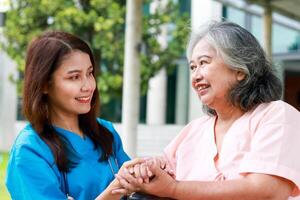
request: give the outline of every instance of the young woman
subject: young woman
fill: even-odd
[[[46,32],[31,43],[27,52],[24,86],[23,105],[25,115],[30,123],[20,132],[11,150],[8,167],[6,184],[12,198],[17,200],[24,199],[54,200],[65,199],[87,200],[92,199],[120,199],[123,194],[127,194],[127,190],[121,188],[114,176],[125,161],[129,160],[128,155],[124,152],[120,138],[110,122],[96,118],[99,110],[99,96],[94,75],[96,66],[91,50],[85,42],[76,36],[63,32]],[[112,194],[112,189],[117,190],[119,194]]]

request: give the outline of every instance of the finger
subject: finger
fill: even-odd
[[[122,188],[117,188],[119,189],[114,189],[110,192],[113,194],[117,194],[126,195],[128,194],[128,191],[127,190]]]
[[[138,164],[134,166],[134,175],[140,184],[143,183],[143,179],[142,179],[140,170],[141,166],[142,165]]]
[[[165,169],[166,167],[166,163],[165,159],[161,156],[160,155],[157,159],[159,160],[161,169]]]
[[[127,168],[123,168],[121,171],[123,172],[117,174],[122,177],[124,179],[129,183],[137,186],[138,184],[139,186],[138,180],[134,177],[135,176],[131,174]]]
[[[142,165],[141,163],[140,171],[143,182],[144,183],[149,183],[149,179],[147,171],[148,166],[144,163]]]
[[[122,167],[126,167],[127,168],[135,165],[138,164],[145,162],[146,161],[142,158],[135,158],[135,159],[128,161],[124,162],[122,166]]]
[[[140,168],[140,172],[141,176],[143,179],[148,178],[147,170],[147,166],[144,162],[143,164],[141,164]]]
[[[155,162],[150,162],[149,164],[147,163],[148,166],[150,171],[154,174],[152,175],[157,175],[162,173],[163,171],[160,167],[159,163]]]
[[[135,186],[134,186],[128,182],[126,182],[128,181],[117,174],[115,176],[119,182],[122,187],[126,189],[126,190],[135,191]]]
[[[169,175],[174,176],[175,175],[174,171],[170,169],[170,170],[167,171]]]
[[[147,174],[150,179],[153,175],[153,174],[148,165],[147,166]]]
[[[129,167],[128,170],[131,175],[134,175],[134,168],[133,167]]]
[[[174,172],[168,164],[166,164],[166,166],[164,170],[169,174],[173,176],[174,175],[176,174]]]

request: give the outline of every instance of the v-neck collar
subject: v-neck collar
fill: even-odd
[[[75,133],[71,131],[67,130],[63,128],[54,126],[55,130],[60,134],[67,139],[76,151],[77,152],[81,155],[83,155],[88,152],[94,150],[94,146],[92,141],[86,136],[82,137]]]
[[[222,152],[224,148],[226,145],[226,139],[230,136],[228,136],[232,131],[237,123],[247,115],[247,112],[246,112],[236,119],[231,125],[225,134],[223,138],[222,145],[219,153],[218,151],[216,141],[216,139],[215,128],[218,116],[217,115],[212,118],[213,122],[213,123],[210,124],[212,125],[210,128],[211,136],[213,148],[213,155],[212,160],[217,171],[219,171],[218,167],[219,167],[221,159],[222,159]],[[217,161],[216,159],[217,157]]]

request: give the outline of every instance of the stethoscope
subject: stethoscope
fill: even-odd
[[[63,174],[63,181],[65,192],[67,199],[68,200],[76,200],[71,196],[70,195],[69,190],[69,186],[68,182],[67,173],[65,172],[61,173]],[[108,163],[111,171],[113,175],[114,177],[116,173],[113,167],[109,156],[108,158]],[[119,168],[118,162],[115,156],[113,155],[112,155],[114,163],[117,167],[118,170]]]

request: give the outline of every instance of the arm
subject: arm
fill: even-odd
[[[148,193],[164,197],[169,197],[177,199],[192,199],[219,200],[241,200],[239,199],[248,200],[286,200],[290,195],[292,190],[293,184],[285,179],[274,176],[261,174],[249,174],[240,179],[217,182],[186,181],[177,181],[175,180],[165,172],[158,167],[152,164],[150,168],[156,176],[149,184],[143,184],[140,186],[142,190]]]
[[[110,184],[95,200],[119,200],[121,199],[123,195],[127,195],[129,193],[127,189],[122,188],[122,187],[119,183],[119,181],[115,178]],[[113,192],[113,191],[117,191],[118,192]]]
[[[29,146],[25,145],[15,147],[11,152],[8,167],[6,184],[9,191],[12,199],[25,200],[35,199],[46,200],[66,200],[66,196],[60,187],[59,176],[59,172],[54,170],[53,166],[43,157],[37,152]]]
[[[128,178],[129,179],[119,179],[119,174],[125,170],[126,171],[129,166],[133,166],[145,162],[144,159],[137,158],[130,161],[126,161],[122,166],[117,175],[116,173],[116,178],[111,183],[96,199],[97,200],[109,200],[120,199],[123,195],[127,195],[135,191],[138,191],[139,189],[137,186],[136,178],[134,177],[130,174]]]

